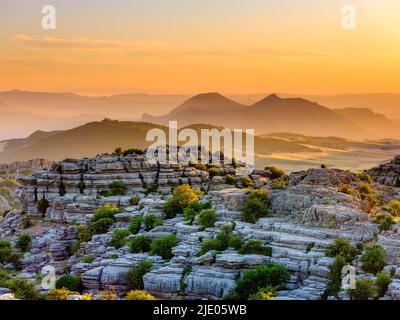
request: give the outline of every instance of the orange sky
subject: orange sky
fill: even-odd
[[[194,93],[212,91],[227,93],[281,92],[303,93],[400,92],[400,0],[313,1],[309,0],[218,0],[125,1],[92,1],[41,1],[3,0],[0,4],[0,90],[18,89],[45,91],[70,91],[87,94],[108,94],[126,92],[169,93]],[[53,31],[42,31],[40,9],[44,3],[55,4],[57,11],[57,29]],[[357,11],[357,29],[344,31],[341,26],[342,4],[354,4]]]

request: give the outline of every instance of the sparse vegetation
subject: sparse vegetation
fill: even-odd
[[[333,243],[327,246],[325,253],[326,256],[331,257],[336,257],[340,256],[344,258],[346,262],[350,263],[349,262],[353,261],[358,252],[357,249],[353,247],[348,239],[341,238],[337,238]]]
[[[233,175],[229,174],[226,174],[225,177],[225,181],[227,184],[234,185],[236,183],[236,179]]]
[[[81,292],[82,288],[82,283],[80,278],[76,276],[68,275],[62,275],[56,282],[56,289],[62,289],[64,288],[70,290],[70,291]]]
[[[163,221],[157,216],[153,214],[147,214],[143,219],[144,229],[145,231],[149,231],[155,228],[155,227],[163,225]]]
[[[40,213],[44,216],[50,204],[49,204],[48,200],[43,197],[42,199],[37,202],[37,207]]]
[[[195,165],[195,167],[197,170],[206,171],[207,171],[207,168],[205,164],[199,163]]]
[[[172,254],[171,249],[178,244],[178,238],[174,235],[168,235],[163,237],[154,239],[151,244],[150,254],[152,255],[156,255],[160,256],[165,260],[172,258]]]
[[[121,181],[117,180],[115,181],[113,181],[110,186],[111,194],[112,196],[125,195],[126,187]]]
[[[378,297],[383,297],[386,293],[388,289],[388,287],[392,281],[392,279],[390,275],[386,273],[382,272],[376,275],[375,284]]]
[[[378,224],[379,224],[379,229],[382,231],[390,230],[394,222],[393,218],[391,214],[377,213],[375,216],[374,222]]]
[[[243,244],[242,248],[238,251],[238,253],[243,254],[258,254],[267,256],[271,256],[272,252],[272,248],[271,247],[262,245],[261,241],[257,240],[248,240],[247,242]]]
[[[251,223],[255,223],[261,218],[268,216],[270,213],[268,208],[267,199],[267,191],[263,189],[259,189],[250,193],[243,205],[243,209],[241,215],[242,221]]]
[[[129,245],[129,251],[133,253],[144,253],[149,251],[150,249],[150,242],[147,236],[145,235],[138,235],[130,240]]]
[[[114,205],[107,204],[102,207],[96,210],[96,211],[92,218],[92,222],[96,222],[100,220],[105,218],[110,219],[113,221],[115,221],[115,215],[122,212],[122,210],[118,207]]]
[[[133,196],[132,195],[130,199],[130,203],[133,207],[134,206],[138,205],[139,201],[140,200],[138,196],[134,195]]]
[[[28,234],[23,234],[19,236],[16,244],[17,248],[22,252],[26,252],[30,250],[31,245],[32,241],[31,236]]]
[[[198,201],[188,205],[183,211],[185,220],[191,224],[194,222],[196,216],[203,210],[212,208],[211,203],[212,202],[204,202]]]
[[[213,177],[216,176],[222,176],[222,172],[218,169],[214,167],[212,167],[207,170],[211,179]]]
[[[373,180],[369,174],[365,172],[360,172],[362,173],[358,173],[357,175],[360,180],[368,184],[372,184],[373,182]]]
[[[142,225],[143,219],[144,221],[143,215],[139,215],[133,218],[132,218],[129,224],[129,231],[133,234],[137,234],[140,230]]]
[[[198,218],[198,224],[204,227],[213,227],[217,219],[217,217],[216,213],[214,209],[204,209],[199,213]]]
[[[274,189],[283,189],[281,190],[287,189],[287,186],[285,180],[283,178],[279,178],[275,180],[271,183],[271,188]]]
[[[376,289],[374,281],[371,279],[356,279],[355,289],[349,289],[348,292],[349,295],[352,300],[368,300],[372,298],[375,298],[376,294]]]
[[[169,219],[174,217],[178,214],[182,214],[184,209],[189,205],[198,201],[201,191],[193,189],[188,184],[184,184],[177,187],[173,190],[173,197],[164,204],[163,210],[166,215]]]
[[[339,187],[338,192],[339,192],[351,195],[351,193],[352,195],[354,191],[349,185],[342,183],[341,183]]]
[[[238,237],[233,234],[234,227],[230,223],[221,227],[220,231],[214,238],[207,240],[201,242],[201,249],[200,254],[204,254],[210,250],[223,251],[230,247],[234,247],[236,249],[240,249],[241,241]]]
[[[271,172],[270,177],[271,179],[275,179],[283,177],[287,174],[282,170],[276,167],[272,166],[267,166],[263,169]]]
[[[143,283],[143,277],[146,273],[150,272],[152,267],[152,263],[148,261],[143,260],[138,263],[138,265],[132,267],[130,271],[127,276],[127,286],[128,290],[142,290],[144,286]]]
[[[240,183],[243,188],[250,188],[254,186],[254,183],[252,179],[248,177],[243,176],[241,177],[240,178]]]
[[[153,296],[147,292],[142,290],[131,290],[133,291],[129,291],[125,297],[125,300],[156,300],[154,296]]]
[[[114,247],[117,249],[118,249],[126,245],[128,241],[127,237],[130,235],[130,231],[127,229],[117,229],[113,231],[113,236],[111,239],[110,238],[109,245]]]
[[[388,209],[391,215],[394,216],[400,216],[400,201],[398,200],[391,200],[388,204]]]
[[[376,274],[382,271],[383,268],[387,265],[386,256],[387,254],[383,248],[379,245],[374,244],[376,245],[371,245],[365,248],[364,252],[361,258],[360,257],[360,261],[362,264],[362,269],[366,272]]]

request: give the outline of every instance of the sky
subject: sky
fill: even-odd
[[[0,90],[19,89],[37,91],[65,91],[91,95],[137,92],[147,93],[186,94],[214,91],[230,94],[276,92],[318,94],[381,92],[400,92],[400,0],[333,0],[327,1],[295,0],[67,0],[52,1],[48,0],[0,0]],[[56,30],[44,30],[41,25],[42,7],[48,3],[56,8]],[[346,30],[342,27],[343,5],[353,5],[356,11],[356,29]]]

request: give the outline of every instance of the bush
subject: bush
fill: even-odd
[[[205,209],[201,211],[198,216],[198,224],[204,227],[212,227],[214,226],[216,221],[217,221],[217,217],[216,213],[214,209]]]
[[[149,231],[155,228],[155,227],[163,225],[163,221],[160,218],[153,214],[148,214],[150,215],[146,215],[143,219],[144,227],[145,231]]]
[[[130,154],[140,155],[144,155],[144,151],[142,149],[134,148],[129,148],[131,149],[127,149],[122,152],[123,156],[132,155]]]
[[[16,244],[17,248],[23,252],[26,252],[30,250],[31,245],[32,241],[31,236],[27,234],[24,234],[19,236]]]
[[[17,299],[26,300],[38,300],[43,298],[40,292],[36,289],[35,285],[24,278],[18,277],[5,281],[5,287],[10,289],[14,295]]]
[[[122,211],[118,206],[114,205],[107,204],[102,207],[97,209],[91,220],[94,222],[104,218],[111,219],[114,221],[115,221],[115,215],[122,212]]]
[[[378,297],[383,297],[386,293],[389,285],[392,281],[392,279],[390,275],[386,273],[378,273],[376,277],[375,284]]]
[[[127,276],[127,286],[128,290],[142,290],[144,286],[143,281],[143,277],[146,273],[150,272],[152,267],[152,263],[144,260],[139,262],[136,266],[132,267],[130,271]]]
[[[362,264],[362,269],[366,272],[376,274],[382,271],[382,270],[387,264],[386,259],[386,255],[387,255],[384,249],[379,245],[371,245],[367,247],[366,247],[364,252],[361,258],[360,257],[360,261]]]
[[[113,181],[110,186],[111,194],[113,196],[124,195],[126,190],[126,187],[121,181],[117,180],[115,181]]]
[[[109,218],[101,218],[89,226],[89,230],[92,230],[93,234],[103,234],[107,232],[108,232],[109,228],[113,225],[114,221],[113,219]]]
[[[400,201],[398,200],[391,200],[388,204],[388,208],[391,215],[396,216],[400,216]]]
[[[368,196],[370,196],[374,194],[374,191],[370,185],[371,184],[365,183],[361,183],[359,186],[358,191],[360,196],[362,200],[364,200],[368,198]]]
[[[218,169],[214,167],[213,167],[211,168],[210,168],[207,170],[211,179],[213,177],[216,176],[222,176],[222,172]]]
[[[185,208],[183,212],[185,220],[189,222],[191,225],[194,221],[196,216],[197,215],[203,210],[212,208],[211,203],[212,202],[202,202],[198,201],[189,205]]]
[[[327,169],[327,165],[325,164],[321,164],[321,169]]]
[[[128,228],[132,234],[136,234],[140,231],[144,217],[143,219],[143,215],[138,215],[130,220],[129,228]]]
[[[0,239],[0,263],[3,264],[7,263],[13,251],[11,247],[11,246],[10,242],[3,240]]]
[[[138,204],[140,200],[138,196],[134,195],[130,198],[130,204],[133,206],[139,205]]]
[[[242,176],[241,178],[240,176],[240,182],[242,187],[245,188],[249,188],[254,186],[254,183],[252,179],[251,178]]]
[[[285,182],[283,178],[280,178],[276,179],[276,180],[272,182],[271,187],[273,189],[279,189],[283,190],[287,188],[286,182]]]
[[[80,262],[85,263],[90,263],[94,261],[94,258],[91,256],[84,256],[80,261]]]
[[[373,182],[373,180],[369,174],[365,172],[360,172],[362,173],[358,173],[357,175],[360,180],[369,184],[372,184]]]
[[[375,216],[375,218],[374,222],[379,224],[379,228],[381,231],[390,230],[392,225],[395,223],[391,214],[386,214],[380,213]]]
[[[113,233],[113,237],[110,239],[109,244],[109,245],[114,247],[117,249],[118,249],[126,245],[128,241],[127,237],[130,235],[130,231],[126,229],[115,229]]]
[[[352,188],[347,185],[348,184],[341,183],[339,188],[338,191],[339,192],[351,195],[354,192]]]
[[[272,252],[272,248],[268,246],[263,246],[260,240],[250,240],[245,243],[244,243],[242,247],[238,252],[238,253],[243,254],[258,254],[267,256],[271,256]]]
[[[48,200],[43,197],[42,199],[37,202],[37,207],[40,213],[44,216],[46,212],[48,207],[49,207],[49,203]]]
[[[359,279],[357,280],[356,281],[356,288],[354,289],[349,289],[348,291],[349,297],[350,295],[351,300],[369,300],[370,298],[374,298],[376,295],[376,290],[375,285],[373,280],[369,279]]]
[[[236,179],[235,176],[234,176],[230,174],[226,174],[225,177],[225,181],[227,184],[234,185],[236,183]]]
[[[203,163],[199,163],[195,165],[195,167],[197,170],[206,171],[207,169],[206,165],[202,164]]]
[[[342,255],[338,255],[333,263],[330,267],[329,273],[329,277],[330,281],[328,285],[325,290],[322,298],[325,299],[329,296],[335,296],[337,297],[339,292],[341,289],[342,275],[342,271],[343,267],[347,265],[346,257],[345,259]]]
[[[231,224],[221,226],[220,232],[213,238],[206,241],[201,241],[201,249],[200,254],[203,254],[211,250],[222,251],[228,249],[228,247],[233,247],[236,249],[241,249],[238,246],[239,240],[241,246],[241,239],[233,234],[233,228]]]
[[[271,172],[270,177],[271,179],[275,179],[280,178],[286,175],[286,173],[282,170],[273,166],[267,166],[263,169]]]
[[[63,275],[63,276],[59,278],[56,282],[56,289],[60,289],[64,288],[70,290],[70,291],[81,292],[82,288],[82,283],[80,278],[76,276],[70,275]]]
[[[198,201],[201,191],[192,189],[188,184],[184,184],[177,187],[173,190],[173,197],[164,204],[163,210],[167,218],[173,218],[178,214],[182,214],[184,209],[189,205]]]
[[[68,296],[73,295],[78,295],[81,293],[69,290],[65,288],[60,288],[62,289],[53,289],[47,292],[47,299],[52,300],[67,300]]]
[[[143,235],[139,235],[130,240],[129,245],[129,251],[133,253],[141,253],[148,252],[150,249],[150,243],[147,236]]]
[[[228,242],[228,248],[232,248],[239,251],[242,246],[243,242],[239,235],[233,235],[229,237]]]
[[[141,290],[131,290],[133,291],[129,291],[125,297],[125,300],[156,300],[155,297],[145,291]]]
[[[245,222],[251,223],[255,223],[261,218],[268,216],[270,212],[269,212],[267,203],[259,198],[250,195],[245,201],[243,207],[241,215],[241,220]]]
[[[252,270],[245,271],[242,277],[237,280],[235,289],[234,289],[240,298],[241,299],[245,299],[249,298],[249,296],[258,292],[262,289],[271,286],[281,288],[284,284],[289,278],[289,273],[286,266],[281,264],[271,263],[266,265],[262,265]]]
[[[337,238],[333,243],[329,244],[326,248],[325,255],[329,257],[333,257],[342,256],[348,263],[352,261],[353,261],[357,254],[357,249],[352,246],[350,241],[347,239],[341,238]]]
[[[176,246],[178,243],[178,238],[174,235],[170,235],[155,239],[154,239],[151,244],[150,249],[150,254],[152,255],[156,255],[160,256],[164,259],[166,260],[172,258],[172,247]]]
[[[92,241],[91,240],[94,233],[93,228],[83,225],[80,225],[78,228],[77,234],[77,238],[79,242],[79,243]]]

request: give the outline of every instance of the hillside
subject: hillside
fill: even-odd
[[[100,122],[92,122],[69,130],[48,132],[36,132],[25,139],[14,139],[0,142],[0,162],[9,162],[17,160],[25,160],[38,158],[42,158],[52,160],[59,160],[69,156],[74,158],[95,156],[97,154],[111,152],[118,147],[125,149],[133,147],[143,149],[151,144],[145,140],[148,130],[155,128],[159,128],[168,133],[167,127],[144,122],[133,122],[110,120],[104,120]],[[267,138],[255,137],[255,151],[259,154],[269,154],[277,152],[315,152],[315,150],[296,142],[287,141],[277,138]],[[199,124],[191,126],[197,131],[201,129],[211,129],[217,127],[206,125]]]
[[[183,126],[198,122],[222,126],[232,128],[254,128],[257,134],[264,134],[272,132],[286,131],[310,135],[324,136],[332,135],[355,138],[360,138],[369,136],[370,134],[367,130],[363,129],[342,115],[332,110],[313,102],[298,98],[281,98],[276,95],[271,95],[260,101],[250,106],[244,106],[215,93],[198,95],[188,100],[165,116],[159,117],[155,117],[144,115],[143,121],[150,121],[165,124],[170,120],[177,120],[179,125]]]

